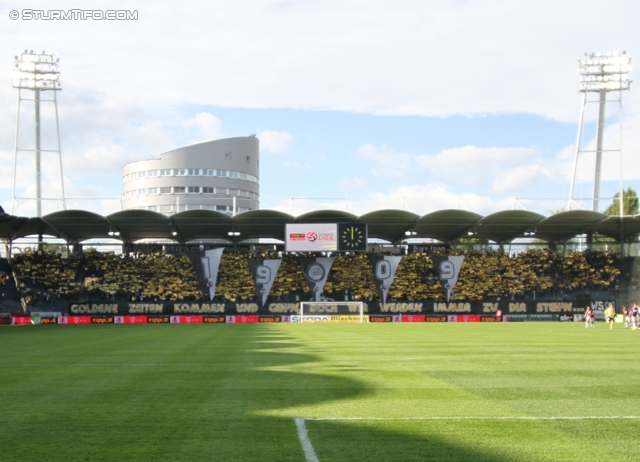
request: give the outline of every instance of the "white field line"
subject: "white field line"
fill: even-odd
[[[307,462],[319,462],[319,461],[312,445],[308,437],[307,430],[305,424],[305,419],[299,418],[295,418],[295,423],[297,428],[299,440],[304,451]]]
[[[567,420],[593,420],[640,419],[640,416],[627,415],[629,416],[478,416],[424,417],[324,417],[297,419],[295,420],[324,421],[448,421],[446,420],[457,421],[486,420],[517,420],[540,421]]]
[[[294,420],[297,428],[299,440],[304,451],[307,462],[320,462],[309,439],[305,421],[412,421],[477,421],[481,420],[490,421],[513,420],[531,421],[590,420],[638,419],[640,419],[640,416],[476,416],[462,416],[458,417],[387,417],[329,417],[307,418],[295,418]]]

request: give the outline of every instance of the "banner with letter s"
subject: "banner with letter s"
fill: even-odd
[[[320,296],[326,283],[328,275],[334,261],[334,257],[320,257],[310,258],[302,257],[298,259],[304,271],[307,284],[313,295],[315,301],[320,301]]]
[[[263,307],[266,304],[267,298],[274,282],[281,263],[283,259],[248,260],[250,271],[254,279],[259,298]]]
[[[392,256],[369,254],[369,259],[371,263],[373,270],[374,281],[381,301],[385,305],[390,286],[393,284],[398,265],[402,258],[401,256]]]
[[[448,303],[454,287],[457,282],[465,256],[447,256],[432,254],[430,256],[433,262],[434,271],[436,272],[443,290],[444,294],[446,297]]]

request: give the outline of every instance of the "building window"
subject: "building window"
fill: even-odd
[[[187,169],[173,169],[173,175],[179,176],[183,176],[187,175]]]
[[[227,206],[223,205],[217,205],[216,208],[216,210],[222,212],[226,212],[227,210]]]
[[[214,188],[212,187],[202,187],[202,193],[207,194],[214,194]]]
[[[206,169],[204,170],[203,171],[203,175],[208,176],[215,176],[215,170],[210,169]]]
[[[187,188],[187,192],[191,194],[200,193],[200,187],[198,186],[190,186]]]
[[[148,177],[153,177],[158,176],[158,170],[150,170],[146,172]]]
[[[171,187],[161,187],[160,190],[160,194],[170,194],[171,192]]]
[[[250,156],[246,156],[246,162],[249,163],[250,163]]]
[[[231,154],[230,152],[226,152],[225,155],[225,159],[231,159]]]
[[[149,211],[158,212],[158,206],[148,206],[148,209]]]
[[[147,194],[151,195],[155,195],[158,194],[158,188],[150,188],[147,190]]]
[[[199,176],[200,174],[200,169],[188,169],[188,175],[193,176]]]
[[[239,174],[240,176],[239,172],[231,172],[232,176],[231,174],[232,178],[239,178]]]
[[[173,192],[174,194],[178,194],[185,193],[185,187],[173,187]]]
[[[159,207],[159,211],[165,213],[169,213],[173,211],[173,205],[162,205]]]
[[[217,170],[217,176],[220,177],[226,177],[228,174],[229,173],[225,170]]]
[[[160,175],[163,176],[171,176],[172,172],[172,170],[170,169],[161,169],[160,171]]]
[[[216,194],[228,194],[228,188],[215,188]]]

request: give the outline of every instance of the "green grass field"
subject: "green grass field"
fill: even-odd
[[[639,331],[624,330],[619,323],[613,331],[600,322],[596,329],[585,330],[582,323],[423,324],[340,324],[170,325],[8,326],[0,328],[0,434],[4,437],[0,453],[1,461],[307,461],[295,421],[300,418],[318,461],[419,461],[430,460],[491,461],[619,461],[640,459],[640,418],[640,398]],[[539,417],[569,417],[573,419],[543,419]]]

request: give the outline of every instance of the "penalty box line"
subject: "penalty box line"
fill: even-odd
[[[640,419],[640,416],[628,415],[626,416],[484,416],[418,417],[330,417],[304,418],[295,418],[294,420],[297,430],[299,439],[307,462],[320,462],[309,438],[305,422],[308,421],[478,421],[482,420],[487,421],[515,420],[530,421],[593,420]]]

